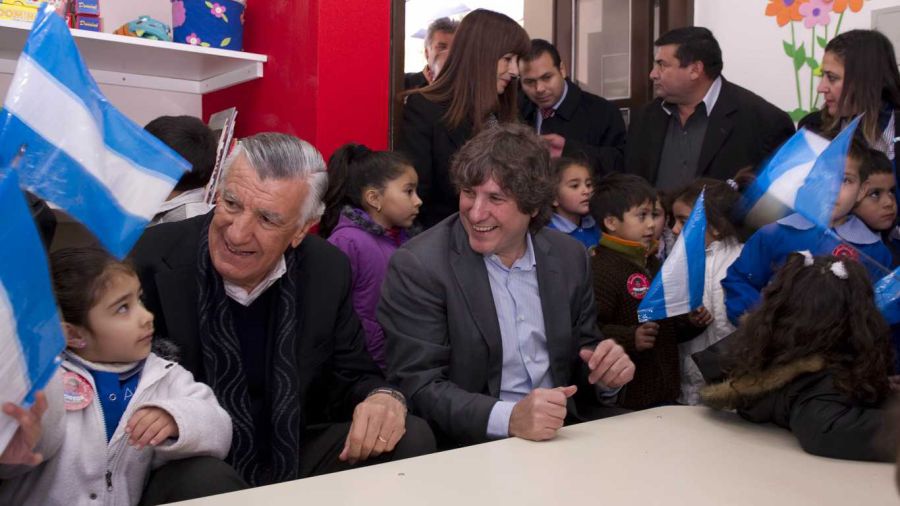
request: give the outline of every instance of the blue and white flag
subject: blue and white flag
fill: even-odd
[[[664,262],[660,271],[653,280],[638,309],[638,322],[655,321],[687,313],[701,307],[705,281],[706,249],[706,220],[704,203],[705,197],[705,189],[697,198],[690,216],[669,255]]]
[[[24,145],[24,155],[17,168],[22,186],[63,209],[90,229],[110,252],[121,258],[126,255],[183,173],[190,168],[190,164],[152,135],[146,132],[112,106],[103,95],[84,64],[65,22],[47,5],[39,11],[20,58],[0,115],[0,162],[9,164]]]
[[[861,118],[857,116],[832,142],[805,129],[800,130],[784,143],[762,168],[755,182],[745,193],[742,205],[746,215],[745,222],[755,226],[761,226],[781,218],[789,213],[797,212],[820,227],[829,228],[834,207],[843,179],[847,154],[855,130]]]
[[[900,266],[875,284],[875,299],[877,306],[889,324],[894,325],[900,323]]]
[[[6,245],[0,251],[0,379],[0,403],[7,402],[30,404],[36,391],[44,387],[58,366],[58,355],[64,349],[65,343],[53,293],[44,249],[23,194],[20,190],[16,173],[12,171],[0,180],[0,214],[3,218],[0,228],[0,244]],[[16,422],[10,417],[0,414],[0,453],[5,448],[17,428]]]

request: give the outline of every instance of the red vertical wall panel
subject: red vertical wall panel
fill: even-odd
[[[296,135],[314,144],[327,158],[336,147],[350,141],[365,143],[374,149],[386,149],[388,134],[390,59],[390,0],[248,0],[244,39],[245,50],[268,55],[263,78],[206,95],[203,99],[203,114],[207,117],[212,113],[233,106],[239,108],[236,135],[243,137],[262,131],[278,131]]]

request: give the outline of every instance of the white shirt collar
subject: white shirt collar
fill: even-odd
[[[705,105],[707,117],[710,115],[720,95],[722,86],[722,79],[720,75],[712,83],[702,100]],[[672,110],[666,102],[662,100],[661,105],[663,109],[668,115],[672,115]]]
[[[166,212],[186,204],[197,203],[203,202],[203,197],[205,192],[205,188],[198,188],[186,191],[173,198],[162,203],[156,211],[157,214]]]
[[[495,254],[485,257],[485,260],[504,270],[509,271],[513,270],[530,271],[536,266],[536,262],[531,235],[530,232],[526,234],[526,249],[523,255],[515,261],[511,267],[506,267],[499,256]]]
[[[250,305],[273,284],[285,274],[286,270],[286,263],[283,254],[275,267],[262,282],[261,282],[249,292],[238,286],[224,279],[226,295],[236,302],[246,307]]]
[[[556,230],[569,234],[579,228],[584,229],[588,229],[594,227],[596,223],[593,217],[589,214],[582,217],[581,223],[580,227],[558,213],[554,213],[551,218],[551,223]]]
[[[855,215],[850,214],[845,222],[833,229],[841,239],[845,240],[852,243],[864,245],[877,243],[882,239],[873,232],[859,219]],[[777,221],[777,223],[799,230],[809,230],[816,225],[798,213],[794,213]]]

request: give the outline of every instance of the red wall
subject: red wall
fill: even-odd
[[[236,136],[244,137],[263,131],[276,131],[293,134],[312,143],[327,157],[340,145],[350,141],[363,143],[374,149],[386,149],[388,137],[390,58],[390,0],[249,0],[245,18],[244,50],[268,55],[263,78],[206,95],[203,99],[203,117],[231,106],[238,108]]]

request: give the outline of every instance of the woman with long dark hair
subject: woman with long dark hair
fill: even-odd
[[[408,155],[417,171],[419,180],[419,194],[424,202],[419,216],[423,225],[431,226],[458,210],[458,199],[449,178],[450,160],[457,150],[470,138],[495,122],[516,122],[518,117],[517,98],[518,59],[530,49],[530,40],[524,29],[512,19],[500,13],[479,9],[468,14],[461,22],[445,65],[435,82],[428,86],[407,93],[401,133],[397,148]]]
[[[821,111],[809,114],[800,121],[800,125],[832,137],[858,114],[864,114],[859,129],[869,146],[885,153],[894,164],[896,175],[896,157],[900,148],[900,123],[900,73],[894,48],[886,36],[876,30],[852,30],[834,37],[826,46],[821,66],[822,76],[818,89],[824,100],[824,105]]]

